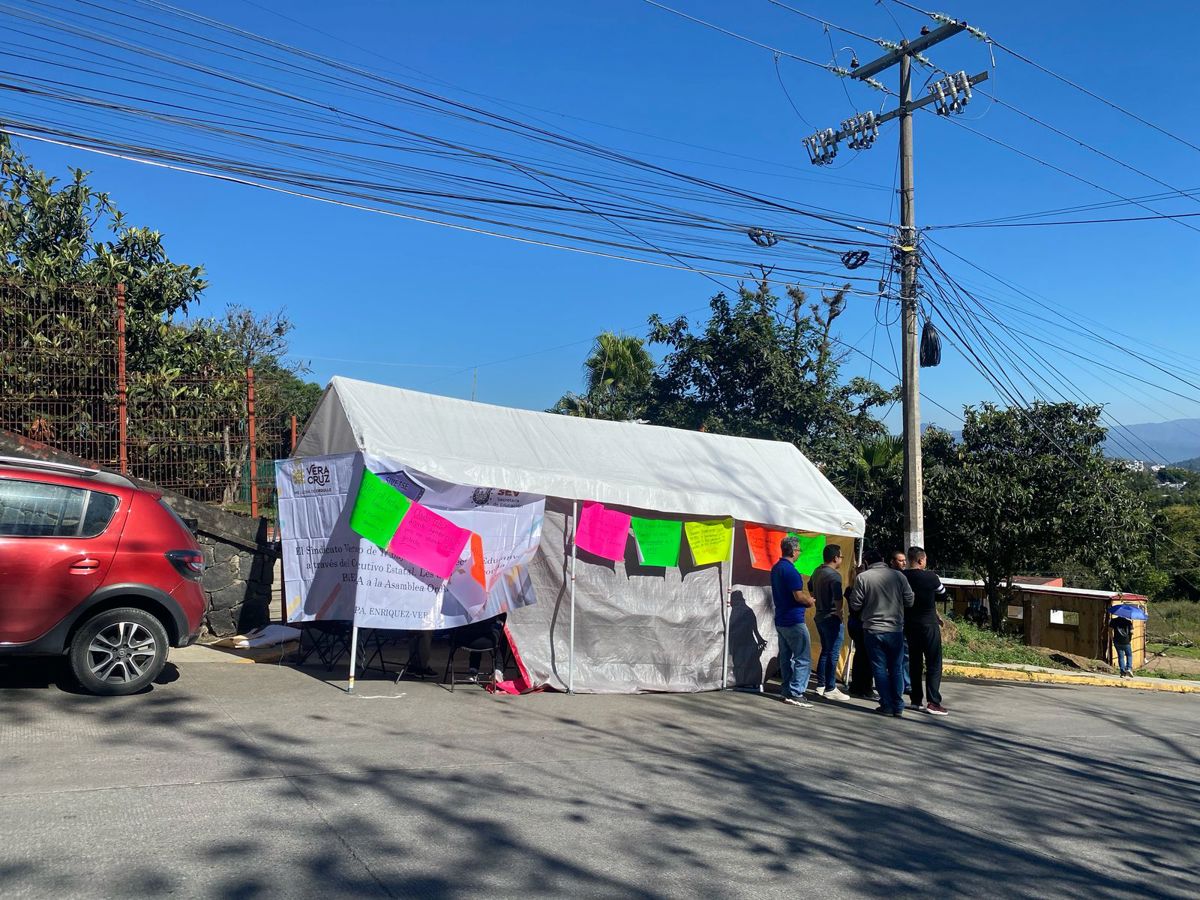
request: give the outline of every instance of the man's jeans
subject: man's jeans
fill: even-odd
[[[807,625],[803,623],[790,626],[776,626],[779,648],[779,657],[781,684],[781,696],[802,699],[807,687],[812,665],[811,656],[810,637]]]
[[[840,618],[828,617],[816,623],[821,645],[816,674],[818,686],[830,690],[836,689],[836,675],[840,652],[843,641],[843,630]]]
[[[849,618],[847,625],[847,632],[853,644],[853,653],[849,686],[851,696],[862,696],[870,694],[873,688],[872,684],[873,678],[869,655],[865,645],[864,629],[860,618],[852,614]]]
[[[1122,673],[1127,672],[1132,673],[1133,669],[1132,664],[1132,645],[1114,645],[1117,653],[1119,668]]]
[[[902,692],[905,694],[910,694],[912,690],[910,671],[910,656],[909,645],[905,634],[903,643],[902,664],[902,677],[903,683]]]
[[[876,689],[879,695],[881,708],[888,713],[901,713],[905,707],[901,692],[903,683],[902,670],[904,639],[902,632],[875,633],[868,630],[864,635],[874,674]]]

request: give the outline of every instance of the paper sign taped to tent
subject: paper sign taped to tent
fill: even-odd
[[[575,536],[575,543],[581,549],[608,560],[623,561],[631,522],[631,515],[605,508],[602,504],[590,501],[584,503],[578,521]]]
[[[475,576],[472,554],[463,552],[448,580],[392,556],[350,529],[352,502],[358,493],[359,454],[342,454],[316,458],[279,461],[276,465],[284,573],[288,591],[288,619],[293,622],[321,619],[356,621],[364,627],[431,629],[455,627],[534,602],[532,586],[522,570],[537,550],[544,516],[544,496],[450,484],[433,479],[386,458],[365,456],[366,467],[391,484],[409,479],[422,494],[422,503],[458,527],[481,535],[486,589]]]
[[[646,566],[676,567],[678,563],[683,523],[679,521],[651,519],[632,517],[631,525],[638,551],[639,562]]]
[[[770,570],[781,557],[780,542],[788,533],[745,522],[743,528],[750,556],[752,568],[762,570]]]
[[[718,520],[683,523],[694,562],[699,566],[728,560],[732,546],[733,526],[732,518]]]
[[[412,503],[410,508],[400,521],[399,525],[387,546],[388,552],[401,559],[419,566],[442,578],[449,578],[467,545],[472,532],[458,526],[419,503]]]
[[[823,554],[827,540],[825,535],[801,535],[793,533],[792,536],[797,538],[799,545],[797,558],[794,562],[796,569],[805,577],[809,576],[823,564]]]
[[[804,576],[808,576],[823,563],[823,553],[827,540],[826,535],[804,535],[793,532],[786,532],[746,522],[743,527],[751,560],[751,567],[762,570],[770,570],[781,558],[780,543],[782,539],[789,536],[795,538],[798,543],[798,554],[794,564],[797,570]]]
[[[356,533],[382,548],[387,548],[396,531],[412,505],[411,501],[397,490],[373,473],[364,471],[351,513],[350,526]]]

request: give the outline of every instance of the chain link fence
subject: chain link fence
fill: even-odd
[[[0,428],[50,445],[92,463],[109,467],[194,499],[256,516],[274,506],[274,459],[288,456],[294,444],[295,418],[281,414],[283,384],[277,379],[256,377],[252,369],[200,376],[184,372],[138,371],[126,369],[124,287],[44,287],[0,282]]]
[[[119,402],[119,367],[123,340],[116,301],[111,292],[77,286],[33,286],[0,281],[0,428],[47,444],[100,465],[119,469],[121,453]]]

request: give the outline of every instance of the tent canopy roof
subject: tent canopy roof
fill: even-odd
[[[334,376],[297,446],[296,457],[361,451],[393,458],[425,473],[450,482],[532,492],[566,499],[589,500],[660,512],[736,519],[821,533],[862,537],[865,523],[863,517],[804,455],[790,443],[742,438],[640,424],[586,419],[465,401]]]

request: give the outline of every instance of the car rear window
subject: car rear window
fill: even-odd
[[[92,490],[87,504],[80,533],[80,537],[95,537],[103,533],[108,526],[118,506],[118,496]]]

